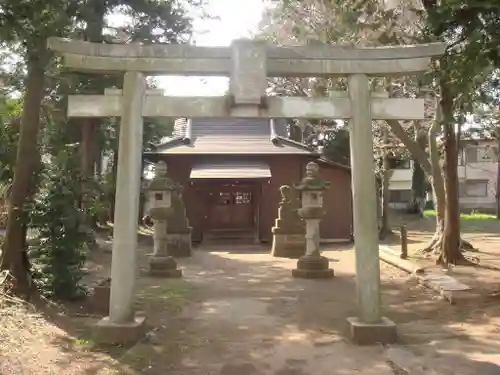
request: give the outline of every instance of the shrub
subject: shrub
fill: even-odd
[[[33,265],[33,274],[35,283],[43,295],[51,298],[68,299],[73,299],[83,296],[85,291],[81,285],[83,274],[82,269],[86,260],[87,246],[87,235],[82,229],[84,217],[78,203],[81,196],[82,181],[78,171],[78,160],[75,153],[68,150],[63,150],[51,162],[46,164],[41,176],[42,180],[40,189],[35,198],[30,215],[30,226],[38,232],[38,241],[29,249],[29,255]]]

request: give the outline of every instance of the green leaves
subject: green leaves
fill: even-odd
[[[426,3],[427,17],[424,33],[434,38],[446,41],[449,45],[440,65],[439,77],[448,87],[455,100],[455,110],[459,109],[468,112],[473,111],[473,103],[478,100],[482,100],[481,95],[481,85],[488,80],[495,68],[500,67],[500,52],[498,48],[500,41],[500,2],[493,0],[470,0],[466,1],[452,0],[444,0],[435,5]]]
[[[48,36],[57,35],[63,35],[71,25],[71,20],[76,14],[79,4],[78,0],[4,0],[0,6],[0,40],[10,42],[18,42],[24,45],[28,49],[36,48],[40,41],[44,41]]]
[[[83,230],[83,213],[79,206],[78,202],[82,192],[82,181],[78,172],[78,157],[69,147],[60,151],[58,155],[46,165],[42,173],[43,183],[32,207],[29,214],[30,220],[30,227],[38,233],[36,245],[30,248],[29,254],[34,270],[34,281],[45,296],[53,298],[70,299],[81,297],[85,291],[80,283],[83,276],[82,269],[86,260],[87,244],[87,235]]]
[[[46,37],[53,36],[79,38],[96,43],[113,42],[114,28],[110,27],[119,18],[125,21],[119,28],[130,36],[129,40],[146,43],[158,43],[187,42],[191,35],[193,23],[186,6],[203,6],[204,0],[5,0],[0,3],[0,73],[1,83],[17,94],[21,93],[27,105],[26,113],[21,113],[20,101],[11,102],[0,96],[0,181],[10,181],[13,176],[18,138],[19,118],[23,115],[23,143],[19,148],[23,150],[17,162],[17,173],[32,176],[18,179],[17,205],[24,207],[24,216],[29,214],[31,227],[38,231],[38,243],[29,251],[35,267],[36,282],[46,297],[73,298],[80,294],[81,271],[85,258],[87,235],[81,229],[84,212],[78,208],[86,197],[90,202],[100,197],[90,196],[94,181],[82,181],[79,172],[82,168],[78,149],[82,142],[81,121],[65,118],[66,104],[65,99],[68,94],[83,93],[102,93],[106,87],[121,87],[123,76],[119,75],[95,76],[76,74],[61,75],[59,59],[52,57],[46,47]],[[117,148],[118,125],[115,118],[94,122],[99,134],[87,143],[96,145],[95,159]],[[148,119],[145,123],[144,142],[147,148],[171,133],[172,123]],[[27,168],[39,163],[38,146],[45,163],[42,173]],[[99,200],[94,213],[102,212],[106,204]],[[11,246],[10,253],[25,250]],[[38,189],[35,200],[31,202],[31,193]],[[33,74],[27,79],[27,66]],[[108,17],[117,14],[121,17]],[[112,193],[105,198],[112,198]]]
[[[19,132],[19,120],[22,103],[18,100],[10,100],[0,96],[0,182],[10,182],[13,177],[13,169],[15,164],[18,138]]]

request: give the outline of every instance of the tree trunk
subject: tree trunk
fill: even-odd
[[[412,172],[412,190],[411,188],[412,195],[409,210],[410,213],[419,215],[419,217],[423,218],[424,214],[425,205],[427,189],[426,185],[427,185],[425,173],[420,165],[417,161],[413,159]]]
[[[390,218],[389,195],[390,195],[389,184],[391,172],[390,170],[385,170],[382,175],[381,200],[381,224],[379,232],[379,238],[383,239],[392,234],[393,232],[390,223]]]
[[[112,176],[112,180],[114,183],[114,189],[117,189],[116,188],[116,181],[118,162],[118,143],[115,150],[113,150],[113,159],[112,172],[111,170]],[[114,222],[115,200],[115,190],[113,190],[113,193],[111,193],[110,202],[110,206],[109,204],[110,209],[109,216],[111,221]],[[119,124],[116,124],[116,138],[119,139],[119,133],[120,129]]]
[[[94,171],[95,171],[96,158],[98,145],[98,134],[100,123],[100,119],[88,119],[83,122],[81,130],[81,171],[84,178],[84,185],[82,201],[82,207],[86,213],[85,222],[90,237],[93,243],[93,237],[92,228],[95,228],[96,220],[89,213],[92,203],[89,194],[91,187],[89,182],[95,177]],[[106,10],[106,0],[90,0],[84,9],[85,19],[87,24],[85,30],[85,40],[94,43],[102,43],[103,39],[103,31],[105,22],[104,18]],[[93,94],[102,94],[102,77],[97,78],[93,76],[88,77],[89,88]]]
[[[441,248],[442,238],[444,230],[446,199],[445,187],[440,160],[439,152],[436,139],[442,127],[441,120],[441,112],[438,105],[438,107],[435,119],[430,128],[428,134],[428,139],[430,159],[430,163],[432,168],[430,177],[431,177],[436,214],[436,230],[434,235],[430,242],[422,251],[427,252],[433,251]]]
[[[97,132],[99,124],[95,119],[89,119],[82,124],[82,131],[81,138],[82,136],[81,153],[81,164],[82,174],[87,178],[91,179],[94,175],[96,148],[97,141],[96,140]]]
[[[434,121],[429,130],[429,155],[412,139],[408,135],[397,120],[387,120],[392,132],[407,148],[411,155],[420,165],[426,174],[431,180],[431,187],[433,191],[436,213],[436,231],[430,242],[420,251],[425,252],[435,251],[440,254],[444,228],[446,200],[443,173],[440,163],[440,158],[436,140],[441,128],[442,115],[440,106],[437,106],[437,111]],[[462,239],[460,245],[462,250],[475,250],[473,246],[468,242]]]
[[[40,124],[41,106],[44,96],[45,70],[50,57],[43,39],[35,53],[28,54],[27,65],[26,90],[23,103],[23,109],[17,151],[16,163],[11,191],[9,199],[7,228],[2,252],[1,269],[10,271],[13,278],[13,291],[16,295],[25,297],[30,294],[29,263],[26,251],[26,229],[23,216],[24,204],[36,190],[32,187],[33,179],[40,157],[37,143]]]
[[[378,225],[379,231],[381,227],[382,211],[382,184],[380,179],[379,176],[376,176],[376,189],[377,209],[377,215]]]
[[[461,263],[465,258],[460,250],[460,241],[461,243],[460,230],[459,193],[458,188],[459,184],[458,173],[458,149],[453,112],[453,99],[446,84],[441,84],[441,106],[444,122],[445,172],[445,186],[446,200],[444,230],[441,252],[437,262],[444,265]]]
[[[427,189],[428,185],[425,172],[419,162],[414,158],[412,158],[412,197],[409,209],[410,213],[418,215],[423,218],[425,206]],[[415,141],[421,149],[425,150],[427,142],[425,134],[417,123],[415,125]]]
[[[430,128],[428,133],[429,155],[422,149],[417,142],[409,137],[397,120],[390,120],[387,121],[394,135],[406,146],[412,157],[419,164],[426,174],[431,180],[431,187],[433,191],[436,209],[436,230],[434,235],[428,245],[424,247],[421,251],[425,252],[429,252],[441,247],[442,236],[444,229],[444,216],[446,201],[444,183],[443,177],[440,165],[439,151],[437,146],[436,139],[438,134],[441,129],[441,117],[439,107],[435,117],[435,119]]]
[[[496,203],[496,219],[500,221],[500,126],[496,126],[495,133],[497,144],[496,156],[497,166],[496,187],[495,195]]]
[[[418,162],[428,176],[432,176],[432,168],[431,164],[429,160],[429,156],[424,149],[421,148],[405,131],[401,125],[398,120],[388,120],[386,121],[390,128],[392,132],[405,146],[408,150],[412,158],[418,161]]]
[[[81,171],[84,178],[83,187],[83,194],[81,200],[81,205],[85,213],[85,226],[89,236],[89,240],[93,238],[92,228],[95,228],[95,219],[90,215],[90,211],[92,204],[92,200],[91,196],[92,186],[89,182],[94,178],[95,158],[96,152],[95,150],[97,134],[99,123],[94,119],[83,121],[82,126],[82,141],[80,149],[81,155]]]
[[[138,220],[138,224],[141,225],[143,224],[143,218],[145,215],[145,210],[146,196],[144,192],[143,186],[144,182],[144,172],[146,165],[145,160],[146,159],[142,158],[141,167],[141,191],[139,201],[139,209]]]
[[[381,189],[381,225],[379,231],[379,238],[383,239],[392,234],[393,234],[390,224],[389,217],[390,217],[389,210],[389,198],[390,192],[389,187],[391,174],[389,154],[387,148],[384,153],[382,164]],[[384,144],[388,147],[388,132],[387,129],[384,133]]]
[[[95,153],[96,151],[95,158],[95,175],[99,178],[101,178],[103,173],[103,154],[102,149],[99,148],[101,147],[96,147]]]

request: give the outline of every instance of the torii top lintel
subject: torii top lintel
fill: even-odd
[[[445,43],[436,43],[406,46],[395,46],[364,48],[325,45],[293,47],[284,47],[270,46],[264,42],[245,39],[235,40],[230,47],[202,47],[187,45],[156,44],[152,45],[143,45],[139,43],[123,44],[101,44],[53,37],[48,39],[48,48],[62,55],[67,69],[100,73],[115,71],[140,71],[150,75],[187,75],[208,76],[215,75],[230,76],[237,58],[241,54],[260,60],[265,69],[267,76],[344,76],[352,74],[365,74],[374,76],[391,75],[405,75],[427,71],[431,59],[442,55],[445,50]]]

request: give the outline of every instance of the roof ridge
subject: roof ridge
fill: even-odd
[[[293,146],[300,147],[309,151],[314,152],[313,148],[306,144],[301,142],[296,141],[286,137],[281,136],[277,136],[276,138],[281,141]]]
[[[334,161],[328,159],[323,156],[322,156],[317,159],[318,163],[319,162],[329,165],[345,169],[350,171],[351,169],[352,168],[348,165],[347,165]]]
[[[298,151],[317,154],[309,145],[292,140],[287,137],[286,124],[282,119],[276,119],[254,118],[242,119],[241,125],[233,126],[236,119],[228,117],[215,122],[213,118],[208,118],[209,122],[205,123],[205,119],[190,119],[182,118],[175,121],[177,132],[173,134],[173,138],[165,142],[160,143],[153,151],[153,153],[169,152],[169,150],[184,145],[191,145],[192,151],[185,150],[184,152],[203,153],[204,145],[212,144],[212,148],[208,147],[206,153],[227,152],[236,148],[230,146],[233,142],[237,142],[243,148],[233,153],[251,154],[259,151],[259,147],[272,153],[294,153]],[[280,146],[285,148],[280,151]],[[255,141],[255,149],[253,146]]]
[[[178,143],[184,143],[184,139],[186,138],[180,136],[176,136],[174,137],[173,137],[168,140],[157,145],[156,146],[152,152],[154,153],[157,149],[170,146],[173,146]]]

